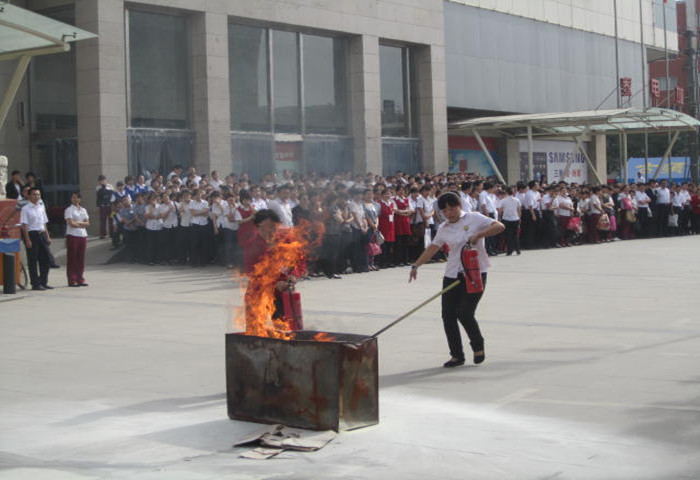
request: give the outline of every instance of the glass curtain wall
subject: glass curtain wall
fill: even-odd
[[[193,164],[194,134],[191,130],[191,78],[188,21],[187,16],[129,10],[127,23],[128,53],[128,84],[129,128],[127,135],[130,173],[134,174],[155,170],[166,173],[174,164]]]
[[[392,174],[399,170],[414,172],[420,168],[420,142],[418,138],[417,117],[417,100],[415,94],[415,76],[410,48],[406,47],[389,45],[380,45],[380,92],[381,106],[383,174]]]
[[[348,135],[348,121],[347,41],[341,38],[292,32],[247,25],[231,24],[229,28],[229,45],[232,147],[235,170],[255,174],[284,168],[309,171],[319,165],[326,165],[325,172],[341,171],[351,165],[352,142]],[[298,135],[296,139],[286,136],[283,141],[275,141],[277,134]],[[336,152],[330,162],[324,158],[328,152]]]
[[[30,112],[30,163],[32,171],[37,175],[44,187],[44,200],[48,207],[62,207],[69,203],[71,193],[79,188],[79,172],[77,138],[77,116],[76,63],[75,48],[68,52],[34,57],[29,70]],[[40,14],[68,24],[75,24],[74,6],[68,6],[40,11]]]

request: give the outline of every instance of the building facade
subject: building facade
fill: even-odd
[[[323,0],[26,0],[13,3],[98,34],[98,38],[77,43],[69,53],[35,58],[0,136],[0,152],[10,158],[10,169],[33,170],[44,179],[49,203],[64,203],[68,192],[80,186],[90,206],[97,176],[105,173],[111,182],[147,170],[166,171],[175,164],[196,165],[201,171],[246,172],[255,178],[269,171],[368,172],[474,170],[481,159],[471,138],[448,138],[447,121],[495,114],[582,110],[615,107],[618,76],[635,77],[635,89],[642,85],[642,64],[664,48],[657,16],[665,4],[669,25],[675,25],[675,5],[658,0],[591,1],[587,0],[370,0],[359,2]],[[516,180],[519,151],[502,138],[485,139],[509,181]],[[14,66],[0,64],[0,87],[5,85]],[[676,35],[667,35],[669,49],[677,49]],[[635,94],[628,104],[641,105],[643,96]]]

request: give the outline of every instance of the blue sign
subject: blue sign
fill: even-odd
[[[11,254],[20,252],[20,239],[0,239],[0,253],[5,254]]]
[[[636,183],[643,179],[647,181],[653,178],[654,173],[661,162],[661,157],[648,158],[648,169],[645,174],[645,158],[630,158],[628,164],[627,181]],[[690,157],[671,157],[671,172],[672,174],[671,181],[678,183],[691,181]],[[667,159],[657,174],[656,179],[668,179],[669,164]]]

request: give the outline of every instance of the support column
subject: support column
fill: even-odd
[[[421,165],[423,170],[434,173],[446,172],[448,168],[447,118],[444,46],[434,46],[415,47],[414,60],[415,64],[417,83],[415,90],[418,101],[418,111],[419,121],[418,132],[421,142]]]
[[[77,59],[77,96],[80,187],[83,194],[83,204],[89,211],[92,219],[90,231],[95,232],[98,226],[95,202],[95,187],[98,175],[105,174],[112,185],[127,174],[127,142],[126,133],[127,123],[126,102],[125,15],[124,0],[75,0],[76,26],[97,34],[97,38],[82,41],[75,44]]]
[[[593,135],[594,147],[594,158],[592,159],[595,169],[600,177],[602,183],[607,183],[607,138],[605,134]]]
[[[228,20],[225,12],[206,12],[194,15],[192,23],[193,115],[193,127],[196,133],[195,156],[195,164],[200,172],[209,174],[213,170],[217,170],[221,179],[233,171],[231,152],[230,124],[229,63],[228,40]]]
[[[356,173],[367,173],[382,174],[380,88],[379,47],[377,36],[363,35],[351,39],[349,47],[351,131],[354,141],[354,150],[352,170]]]
[[[518,181],[523,180],[521,177],[521,169],[520,164],[521,160],[520,145],[520,140],[514,139],[506,139],[506,161],[507,169],[506,174],[507,180],[510,185],[515,185]]]

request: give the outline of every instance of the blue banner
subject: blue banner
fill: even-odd
[[[645,158],[630,158],[628,164],[627,181],[637,183],[643,179],[647,181],[653,178],[654,173],[661,162],[661,157],[648,158],[648,169],[645,174]],[[679,183],[691,181],[690,161],[690,157],[671,157],[671,171],[672,175],[671,180],[674,182]],[[667,160],[657,174],[657,179],[668,179],[669,166]]]

